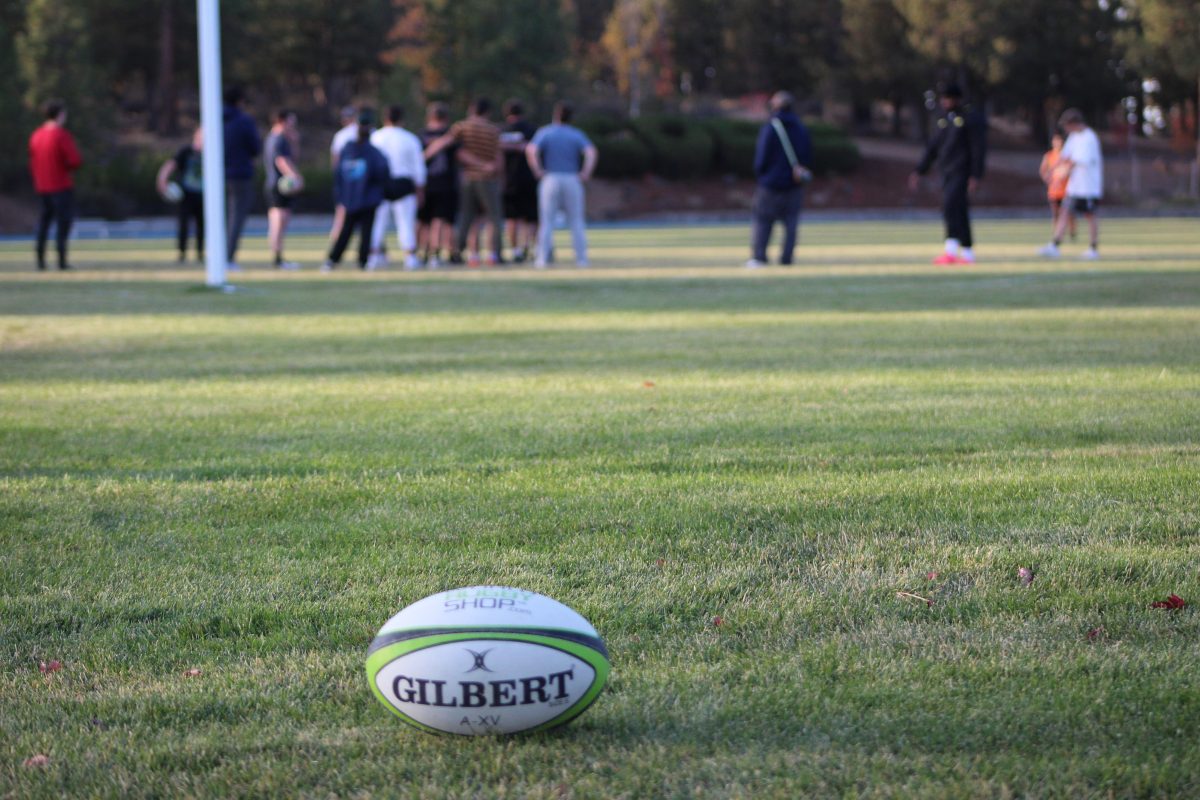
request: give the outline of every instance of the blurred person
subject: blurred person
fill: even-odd
[[[330,148],[330,157],[331,171],[336,175],[339,155],[345,145],[355,140],[358,134],[358,109],[354,106],[344,106],[340,112],[340,118],[341,126],[332,138]],[[339,202],[335,191],[334,202],[334,214],[328,241],[332,244],[338,238],[345,215],[345,210]]]
[[[254,161],[262,152],[262,143],[255,123],[241,108],[244,98],[243,89],[235,86],[225,91],[223,116],[227,214],[227,270],[240,271],[236,256],[243,229],[254,200]]]
[[[460,145],[456,157],[462,168],[464,179],[460,192],[455,248],[451,256],[452,263],[462,263],[469,233],[477,215],[482,212],[491,224],[491,251],[486,258],[489,264],[502,264],[502,239],[503,225],[500,181],[503,169],[503,152],[500,146],[500,129],[490,121],[491,103],[487,97],[479,97],[471,104],[467,118],[453,125],[447,135],[440,140],[442,147],[454,142]],[[476,253],[471,255],[470,266],[479,266],[480,260]],[[439,144],[435,143],[432,148],[436,153]]]
[[[263,148],[265,181],[264,192],[268,210],[268,241],[274,268],[291,271],[300,268],[297,263],[285,260],[283,256],[284,242],[292,213],[293,195],[280,190],[280,180],[285,177],[295,181],[302,186],[303,180],[295,162],[293,144],[298,134],[296,114],[289,110],[280,110],[275,115],[273,124]]]
[[[160,195],[166,194],[168,184],[174,177],[182,192],[177,211],[177,245],[179,262],[185,262],[190,223],[195,222],[195,248],[197,260],[204,261],[204,219],[203,196],[204,187],[202,162],[203,144],[202,128],[197,127],[189,143],[184,145],[174,156],[163,164],[156,177],[156,185]]]
[[[375,119],[372,110],[364,107],[359,112],[357,138],[346,144],[338,154],[334,180],[337,197],[345,209],[344,221],[321,272],[329,272],[336,268],[355,230],[359,231],[358,265],[361,270],[367,267],[376,212],[383,199],[384,186],[389,174],[389,165],[385,156],[369,142]]]
[[[426,161],[426,192],[418,212],[419,228],[419,242],[427,265],[434,270],[442,265],[441,252],[444,247],[449,254],[454,249],[454,230],[459,202],[459,175],[457,157],[458,144],[445,138],[450,128],[449,108],[443,102],[430,103],[426,110],[425,128],[420,136]]]
[[[523,263],[534,249],[538,218],[537,181],[530,168],[524,150],[537,130],[525,119],[523,105],[515,99],[506,102],[504,108],[506,126],[501,135],[501,145],[504,152],[505,172],[503,203],[508,239],[512,250],[513,262]]]
[[[753,204],[752,255],[746,263],[747,268],[758,268],[768,265],[767,250],[774,225],[777,221],[783,225],[784,235],[780,256],[780,265],[792,265],[796,245],[805,184],[811,179],[812,149],[809,132],[794,111],[795,102],[792,93],[778,90],[769,100],[770,119],[759,131],[753,165],[757,183]]]
[[[394,218],[400,251],[404,253],[404,268],[409,271],[419,268],[420,262],[417,256],[417,214],[427,180],[423,144],[417,136],[403,127],[405,113],[403,107],[394,105],[389,107],[385,125],[371,134],[370,141],[388,160],[390,174],[383,201],[376,216],[372,237],[372,255],[367,268],[378,268],[386,265],[387,261],[383,246],[390,218]]]
[[[55,223],[58,270],[71,270],[67,257],[69,236],[73,225],[75,204],[73,175],[82,165],[82,159],[74,138],[66,128],[68,113],[65,103],[60,100],[49,100],[43,106],[43,123],[32,133],[28,146],[32,179],[35,191],[41,199],[42,207],[36,238],[37,270],[46,270],[45,254],[51,223]]]
[[[598,150],[583,132],[570,124],[574,108],[563,100],[554,106],[552,123],[537,130],[526,149],[526,156],[533,175],[538,179],[539,220],[535,268],[544,269],[549,265],[553,244],[554,218],[559,209],[564,212],[571,235],[577,268],[589,267],[586,236],[584,184],[592,177],[598,158]]]
[[[942,208],[946,236],[943,253],[932,262],[939,265],[975,264],[969,205],[969,197],[975,193],[983,176],[986,154],[986,126],[983,119],[965,106],[962,88],[952,83],[941,88],[939,101],[944,115],[936,121],[937,129],[922,158],[909,178],[909,190],[916,191],[923,175],[936,163],[942,178],[943,203]]]
[[[1052,217],[1052,233],[1056,230],[1059,218],[1064,211],[1064,202],[1069,175],[1069,171],[1061,162],[1061,153],[1064,143],[1064,137],[1059,133],[1055,133],[1051,139],[1051,149],[1045,153],[1039,168],[1039,175],[1047,187],[1047,195]],[[1070,238],[1074,241],[1077,231],[1076,221],[1072,214],[1069,222]],[[1070,210],[1065,208],[1065,213],[1070,214]]]
[[[1086,123],[1084,116],[1078,108],[1068,108],[1060,117],[1060,126],[1068,135],[1061,152],[1059,164],[1068,174],[1066,189],[1066,215],[1060,215],[1055,228],[1052,241],[1040,250],[1038,254],[1052,258],[1059,258],[1061,243],[1072,215],[1081,215],[1087,218],[1089,226],[1090,246],[1080,257],[1084,260],[1098,260],[1099,252],[1097,209],[1103,196],[1103,158],[1098,136]]]

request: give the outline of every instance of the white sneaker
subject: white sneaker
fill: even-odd
[[[405,258],[404,265],[404,269],[407,271],[411,271],[420,269],[422,264],[415,254],[410,254]]]
[[[1095,248],[1090,248],[1081,255],[1081,260],[1090,261],[1094,261],[1099,260],[1100,256],[1098,252]]]
[[[769,266],[768,263],[754,258],[752,258],[745,262],[744,267],[747,269],[757,269]]]
[[[1061,254],[1058,246],[1053,243],[1049,243],[1038,250],[1038,255],[1048,258],[1059,258]]]
[[[322,266],[320,270],[321,273],[330,273],[334,271],[335,265],[330,261],[326,261]]]
[[[239,264],[231,262],[226,265],[226,271],[229,272],[239,273],[243,271],[241,266]]]
[[[284,261],[274,265],[276,269],[287,271],[296,271],[300,269],[300,265],[296,262],[288,261]]]
[[[427,260],[427,265],[430,270],[436,270],[442,267],[443,263],[439,256],[433,255]]]
[[[544,270],[548,269],[548,263],[542,259],[537,259],[534,264],[534,268],[540,270]]]

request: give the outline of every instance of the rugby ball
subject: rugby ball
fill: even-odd
[[[303,188],[303,180],[298,176],[293,176],[283,175],[278,180],[276,185],[279,193],[284,196],[293,196],[301,192]]]
[[[172,182],[167,182],[162,193],[163,199],[172,204],[181,202],[184,192],[178,183]]]
[[[474,586],[437,593],[407,606],[383,625],[369,648],[365,669],[375,698],[403,721],[426,732],[466,735],[508,734],[543,731],[568,722],[589,707],[600,693],[611,670],[604,642],[586,619],[569,607],[541,594],[511,587]]]

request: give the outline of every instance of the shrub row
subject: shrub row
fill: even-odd
[[[712,175],[735,175],[739,177],[753,177],[753,158],[761,124],[745,120],[716,118],[700,119],[676,115],[652,115],[630,121],[610,116],[584,117],[578,123],[593,140],[601,154],[597,172],[600,177],[613,178],[637,177],[652,174],[671,179]],[[814,148],[814,172],[819,175],[851,173],[858,168],[861,158],[856,145],[844,131],[826,123],[811,121],[808,125]]]

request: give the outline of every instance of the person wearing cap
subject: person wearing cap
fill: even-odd
[[[916,192],[921,178],[936,163],[942,178],[943,200],[942,209],[946,235],[943,253],[933,260],[938,265],[970,264],[975,262],[968,198],[975,192],[983,176],[986,152],[986,124],[982,117],[969,110],[964,103],[962,89],[954,83],[941,89],[939,101],[944,114],[936,122],[936,130],[915,170],[909,177],[909,189]]]
[[[1060,152],[1059,167],[1068,172],[1066,191],[1067,213],[1059,216],[1055,228],[1052,241],[1040,250],[1039,254],[1053,259],[1060,256],[1059,249],[1073,214],[1085,216],[1089,223],[1090,245],[1081,257],[1084,261],[1099,259],[1098,246],[1098,224],[1096,213],[1103,191],[1103,161],[1100,143],[1096,134],[1086,123],[1082,112],[1074,107],[1063,112],[1059,120],[1060,127],[1069,134]]]
[[[375,215],[384,198],[384,186],[390,174],[388,159],[369,141],[374,125],[374,112],[367,107],[359,112],[356,139],[346,144],[337,155],[337,167],[334,174],[334,189],[345,214],[343,224],[321,271],[329,272],[336,268],[355,230],[359,231],[358,265],[360,269],[366,270],[369,258]]]
[[[794,95],[780,90],[771,97],[769,103],[770,119],[759,132],[753,165],[757,183],[753,206],[752,256],[745,266],[751,270],[768,265],[767,249],[774,224],[779,221],[785,229],[780,261],[781,265],[792,265],[803,198],[803,185],[811,177],[812,155],[811,138],[806,128],[794,112]]]
[[[342,108],[340,112],[340,121],[342,126],[334,135],[331,142],[330,152],[331,170],[336,174],[339,156],[344,146],[358,138],[358,121],[359,111],[355,106],[349,105]],[[340,203],[335,192],[334,201],[335,207],[333,221],[329,237],[331,243],[337,240],[345,217],[345,210]]]

